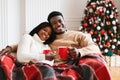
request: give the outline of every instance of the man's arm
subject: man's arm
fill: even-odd
[[[18,45],[16,44],[17,45],[13,45],[9,46],[9,45],[5,47],[5,48],[0,51],[0,56],[4,55],[5,54],[13,52],[17,52],[17,49]]]

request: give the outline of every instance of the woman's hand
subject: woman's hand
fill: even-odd
[[[55,53],[51,52],[47,53],[49,54],[45,54],[45,56],[46,60],[50,60],[50,61],[54,59],[56,55]]]
[[[72,47],[68,47],[68,53],[69,57],[67,57],[73,60],[77,59],[77,58],[79,54],[79,50],[78,52],[77,48]]]
[[[6,46],[6,48],[2,49],[0,52],[0,56],[5,55],[3,54],[11,53],[12,52],[12,48],[10,46]]]

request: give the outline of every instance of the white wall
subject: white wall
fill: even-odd
[[[48,20],[47,19],[48,14],[52,11],[56,10],[62,12],[65,18],[66,24],[68,27],[68,29],[72,29],[77,30],[80,24],[81,17],[83,16],[83,10],[85,7],[85,5],[86,1],[82,0],[75,0],[77,1],[71,0],[26,0],[26,29],[24,30],[29,31],[30,31],[30,30],[41,22],[44,21]]]
[[[62,12],[64,16],[66,24],[68,29],[77,30],[78,30],[79,26],[80,26],[80,22],[82,18],[82,16],[84,16],[83,12],[85,8],[87,0],[0,0],[0,50],[6,46],[6,45],[17,44],[20,39],[22,34],[26,32],[26,31],[28,32],[33,28],[43,21],[46,21],[47,19],[48,14],[52,11],[56,10]],[[120,3],[119,0],[113,0],[116,1],[117,8],[120,10],[120,8],[118,8],[119,4]]]
[[[119,14],[118,18],[120,23],[120,0],[113,0],[114,2],[115,7],[118,9],[118,16]]]
[[[20,22],[24,21],[24,19],[21,20],[21,18],[24,16],[21,16],[21,6],[22,6],[20,1],[23,1],[21,0],[0,0],[0,50],[6,46],[7,45],[15,44],[18,43],[18,42],[20,38],[20,36],[23,30],[21,29],[23,29],[21,24],[24,24]]]
[[[21,18],[20,13],[20,0],[8,0],[8,6],[7,4],[8,8],[7,9],[8,13],[7,11],[8,23],[8,44],[13,44],[17,43],[20,35],[20,28],[21,30],[20,21],[21,23],[20,16]]]
[[[0,49],[2,46],[6,46],[4,45],[8,43],[8,19],[7,12],[8,12],[7,9],[8,11],[7,6],[8,8],[7,0],[0,0]]]

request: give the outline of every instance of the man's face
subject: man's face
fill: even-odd
[[[60,34],[65,32],[66,30],[65,22],[64,21],[63,17],[59,15],[60,16],[55,16],[50,19],[50,22],[56,34]]]

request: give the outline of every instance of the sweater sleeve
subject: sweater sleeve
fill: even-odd
[[[33,39],[30,35],[26,34],[22,37],[22,38],[18,45],[17,56],[17,60],[21,62],[28,62],[33,60],[36,61],[45,60],[45,55],[43,54],[38,53],[30,52],[32,39]]]
[[[91,37],[91,35],[87,34],[83,34],[82,32],[79,36],[79,37],[78,41],[81,47],[81,48],[78,49],[81,55],[82,56],[93,53],[101,53],[99,48],[97,44],[94,43]]]

